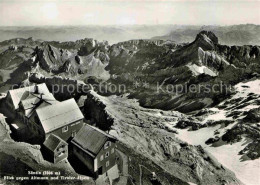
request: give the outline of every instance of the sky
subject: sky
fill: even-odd
[[[0,26],[37,26],[54,25],[58,26],[67,25],[141,25],[171,24],[190,25],[221,25],[244,24],[248,23],[253,24],[260,24],[260,1],[256,1],[246,0],[248,1],[226,0],[215,1],[209,0],[188,0],[184,1],[178,0],[167,0],[169,1],[159,0],[150,1],[144,0],[117,0],[115,1],[101,0],[94,1],[84,0],[5,0],[0,0]]]

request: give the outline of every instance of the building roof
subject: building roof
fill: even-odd
[[[84,118],[84,117],[74,99],[73,98],[68,100],[61,102],[56,103],[52,105],[43,107],[36,110],[36,112],[42,125],[45,132],[46,133],[48,133],[52,131]]]
[[[38,108],[51,105],[56,103],[58,102],[54,97],[52,93],[42,94],[37,94],[27,91],[23,94],[23,95],[21,99],[20,103],[22,106],[23,107],[25,116],[29,118],[35,111]]]
[[[28,119],[29,118],[34,114],[36,110],[41,108],[44,107],[49,106],[56,103],[58,103],[60,102],[56,100],[54,101],[49,102],[43,101],[41,101],[38,103],[32,108],[25,110],[25,115]]]
[[[35,92],[35,85],[31,85],[33,86],[29,86],[17,89],[9,90],[10,95],[13,102],[14,108],[17,109],[19,108],[19,104],[21,100],[23,100],[28,97],[29,93],[31,92]],[[46,94],[50,93],[45,83],[42,83],[37,85],[38,89],[38,93],[41,93]]]
[[[36,104],[41,100],[37,97],[32,95],[31,96],[21,101],[22,107],[23,105],[24,110],[28,109],[33,108],[35,104]]]
[[[44,141],[43,145],[50,150],[53,151],[57,148],[60,143],[65,143],[63,144],[68,145],[66,142],[59,137],[53,134],[52,134]]]
[[[99,152],[106,142],[108,139],[116,140],[116,138],[101,130],[97,128],[86,124],[85,126],[81,128],[81,129],[76,135],[73,139],[72,142],[73,143],[81,148],[87,152],[91,154],[92,157],[96,156]]]

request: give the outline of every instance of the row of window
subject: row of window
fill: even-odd
[[[68,131],[69,130],[68,126],[66,126],[62,128],[62,133],[64,133]],[[76,131],[73,131],[72,133],[72,137],[75,137],[76,135]]]
[[[63,133],[68,131],[68,126],[66,126],[62,128],[62,131]]]
[[[65,150],[66,150],[66,145],[62,145],[56,150],[59,152]]]
[[[62,132],[67,132],[69,128],[67,127],[69,126],[66,126],[62,128]],[[74,126],[80,123],[80,121],[77,122],[72,124],[71,126]]]
[[[65,154],[65,151],[62,151],[58,153],[56,157],[60,157]]]
[[[111,142],[109,141],[107,141],[104,146],[104,149],[106,149],[110,147],[111,146]]]
[[[76,125],[80,123],[80,121],[77,122],[72,124],[71,123],[71,127]]]
[[[105,158],[109,157],[109,151],[107,151],[105,155]],[[102,154],[100,157],[100,161],[103,161],[104,157]],[[114,148],[111,149],[111,154],[115,153],[114,152]]]

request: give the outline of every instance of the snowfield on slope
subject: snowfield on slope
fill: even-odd
[[[212,154],[219,162],[231,170],[235,173],[237,178],[247,185],[260,185],[259,169],[260,171],[260,159],[241,161],[241,155],[238,155],[239,151],[240,151],[245,147],[244,145],[247,141],[244,139],[240,142],[235,143],[231,145],[227,144],[218,147],[214,147],[205,144],[205,141],[213,136],[214,136],[214,131],[219,129],[221,125],[218,125],[214,127],[208,127],[195,131],[188,131],[188,129],[182,130],[183,129],[178,129],[179,134],[176,136],[180,139],[190,144],[195,145],[200,145],[206,150]]]
[[[242,141],[231,144],[225,143],[223,141],[222,145],[215,147],[205,144],[205,141],[215,136],[215,131],[219,131],[219,136],[223,135],[227,130],[231,128],[237,124],[236,119],[235,122],[226,127],[222,128],[220,124],[215,126],[202,128],[198,130],[194,131],[190,131],[187,129],[178,129],[178,133],[177,137],[182,140],[190,144],[195,145],[200,145],[206,150],[212,154],[218,161],[231,170],[235,173],[237,178],[247,185],[256,185],[260,184],[260,179],[259,175],[260,169],[260,159],[241,161],[241,155],[238,155],[239,151],[243,150],[248,142],[244,136]],[[236,93],[228,100],[236,100],[240,99],[244,100],[251,94],[260,95],[260,79],[256,79],[251,81],[238,83],[239,84],[235,85]],[[232,120],[232,117],[227,117],[227,113],[232,113],[233,109],[222,109],[214,107],[208,109],[211,113],[203,118],[202,124],[204,124],[208,121]],[[237,111],[243,112],[260,107],[254,101],[250,100],[250,104],[240,109],[234,109]],[[228,108],[234,105],[231,103],[227,104]],[[225,101],[220,104],[221,106],[227,102]],[[171,124],[167,124],[167,126],[174,126]],[[237,118],[243,118],[242,116]]]

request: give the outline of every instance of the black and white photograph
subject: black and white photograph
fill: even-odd
[[[260,185],[260,0],[70,0],[0,0],[0,185],[187,185]]]

